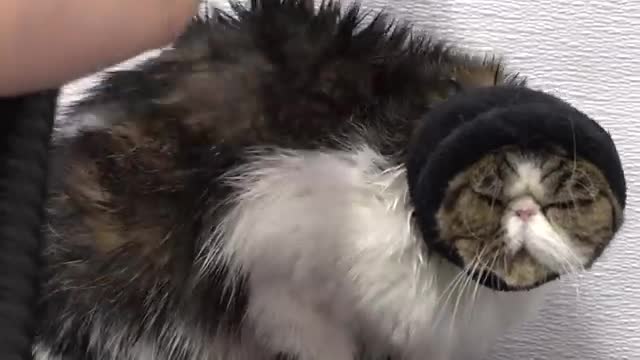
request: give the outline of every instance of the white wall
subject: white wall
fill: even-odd
[[[489,50],[505,56],[512,68],[528,76],[532,85],[558,94],[598,120],[611,131],[622,155],[629,186],[626,227],[594,270],[575,281],[565,281],[565,285],[551,296],[547,306],[537,319],[520,328],[501,342],[489,359],[502,360],[570,360],[640,359],[640,226],[635,219],[639,216],[640,204],[637,200],[637,185],[640,181],[640,44],[640,0],[537,0],[362,0],[367,7],[387,9],[405,19],[413,21],[459,43],[482,51]],[[67,89],[67,99],[78,93],[78,85],[88,81],[82,81]]]

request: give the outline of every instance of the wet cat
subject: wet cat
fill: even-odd
[[[236,3],[232,15],[219,11],[198,18],[174,46],[133,69],[111,73],[70,111],[71,119],[99,119],[76,134],[56,139],[48,214],[47,276],[42,303],[43,315],[35,352],[37,359],[131,359],[333,359],[479,359],[496,338],[527,316],[541,304],[548,280],[584,269],[596,260],[621,225],[624,200],[610,174],[597,163],[561,147],[502,146],[482,154],[444,183],[441,200],[432,215],[417,207],[423,177],[412,174],[425,116],[453,98],[491,87],[514,95],[527,89],[523,79],[505,72],[497,60],[480,60],[378,14],[369,21],[357,5],[341,12],[337,3],[327,1],[314,11],[303,0],[266,0],[248,9]]]

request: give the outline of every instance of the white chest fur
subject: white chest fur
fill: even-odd
[[[224,260],[236,273],[249,274],[250,301],[247,328],[262,343],[273,350],[297,353],[304,360],[351,360],[363,345],[371,353],[393,352],[408,360],[480,359],[491,344],[511,326],[526,318],[542,301],[543,289],[522,293],[499,293],[477,286],[465,277],[457,277],[459,271],[446,261],[426,251],[418,233],[412,226],[404,168],[390,167],[383,157],[365,145],[349,151],[283,151],[257,154],[251,162],[229,175],[228,180],[237,190],[233,200],[234,206],[211,237],[210,247],[205,253],[207,265]]]

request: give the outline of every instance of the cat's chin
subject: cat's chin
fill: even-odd
[[[555,273],[551,273],[544,278],[532,283],[526,284],[510,284],[500,276],[494,272],[484,270],[482,271],[467,271],[467,276],[469,276],[481,285],[495,291],[507,292],[528,291],[541,287],[559,278],[561,274]]]
[[[479,285],[494,291],[505,292],[509,292],[530,291],[546,285],[560,278],[562,274],[550,271],[547,275],[536,280],[526,283],[516,283],[510,282],[496,272],[484,269],[480,270],[473,270],[473,267],[469,268],[468,264],[463,261],[461,256],[452,248],[448,248],[441,243],[436,243],[429,247],[430,250],[450,263],[460,271],[466,271],[466,275],[479,284]]]

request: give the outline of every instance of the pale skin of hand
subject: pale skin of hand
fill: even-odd
[[[11,96],[60,86],[70,81],[103,69],[146,51],[170,44],[183,30],[197,11],[199,0],[42,0],[36,1],[14,0],[0,0],[0,96]]]

